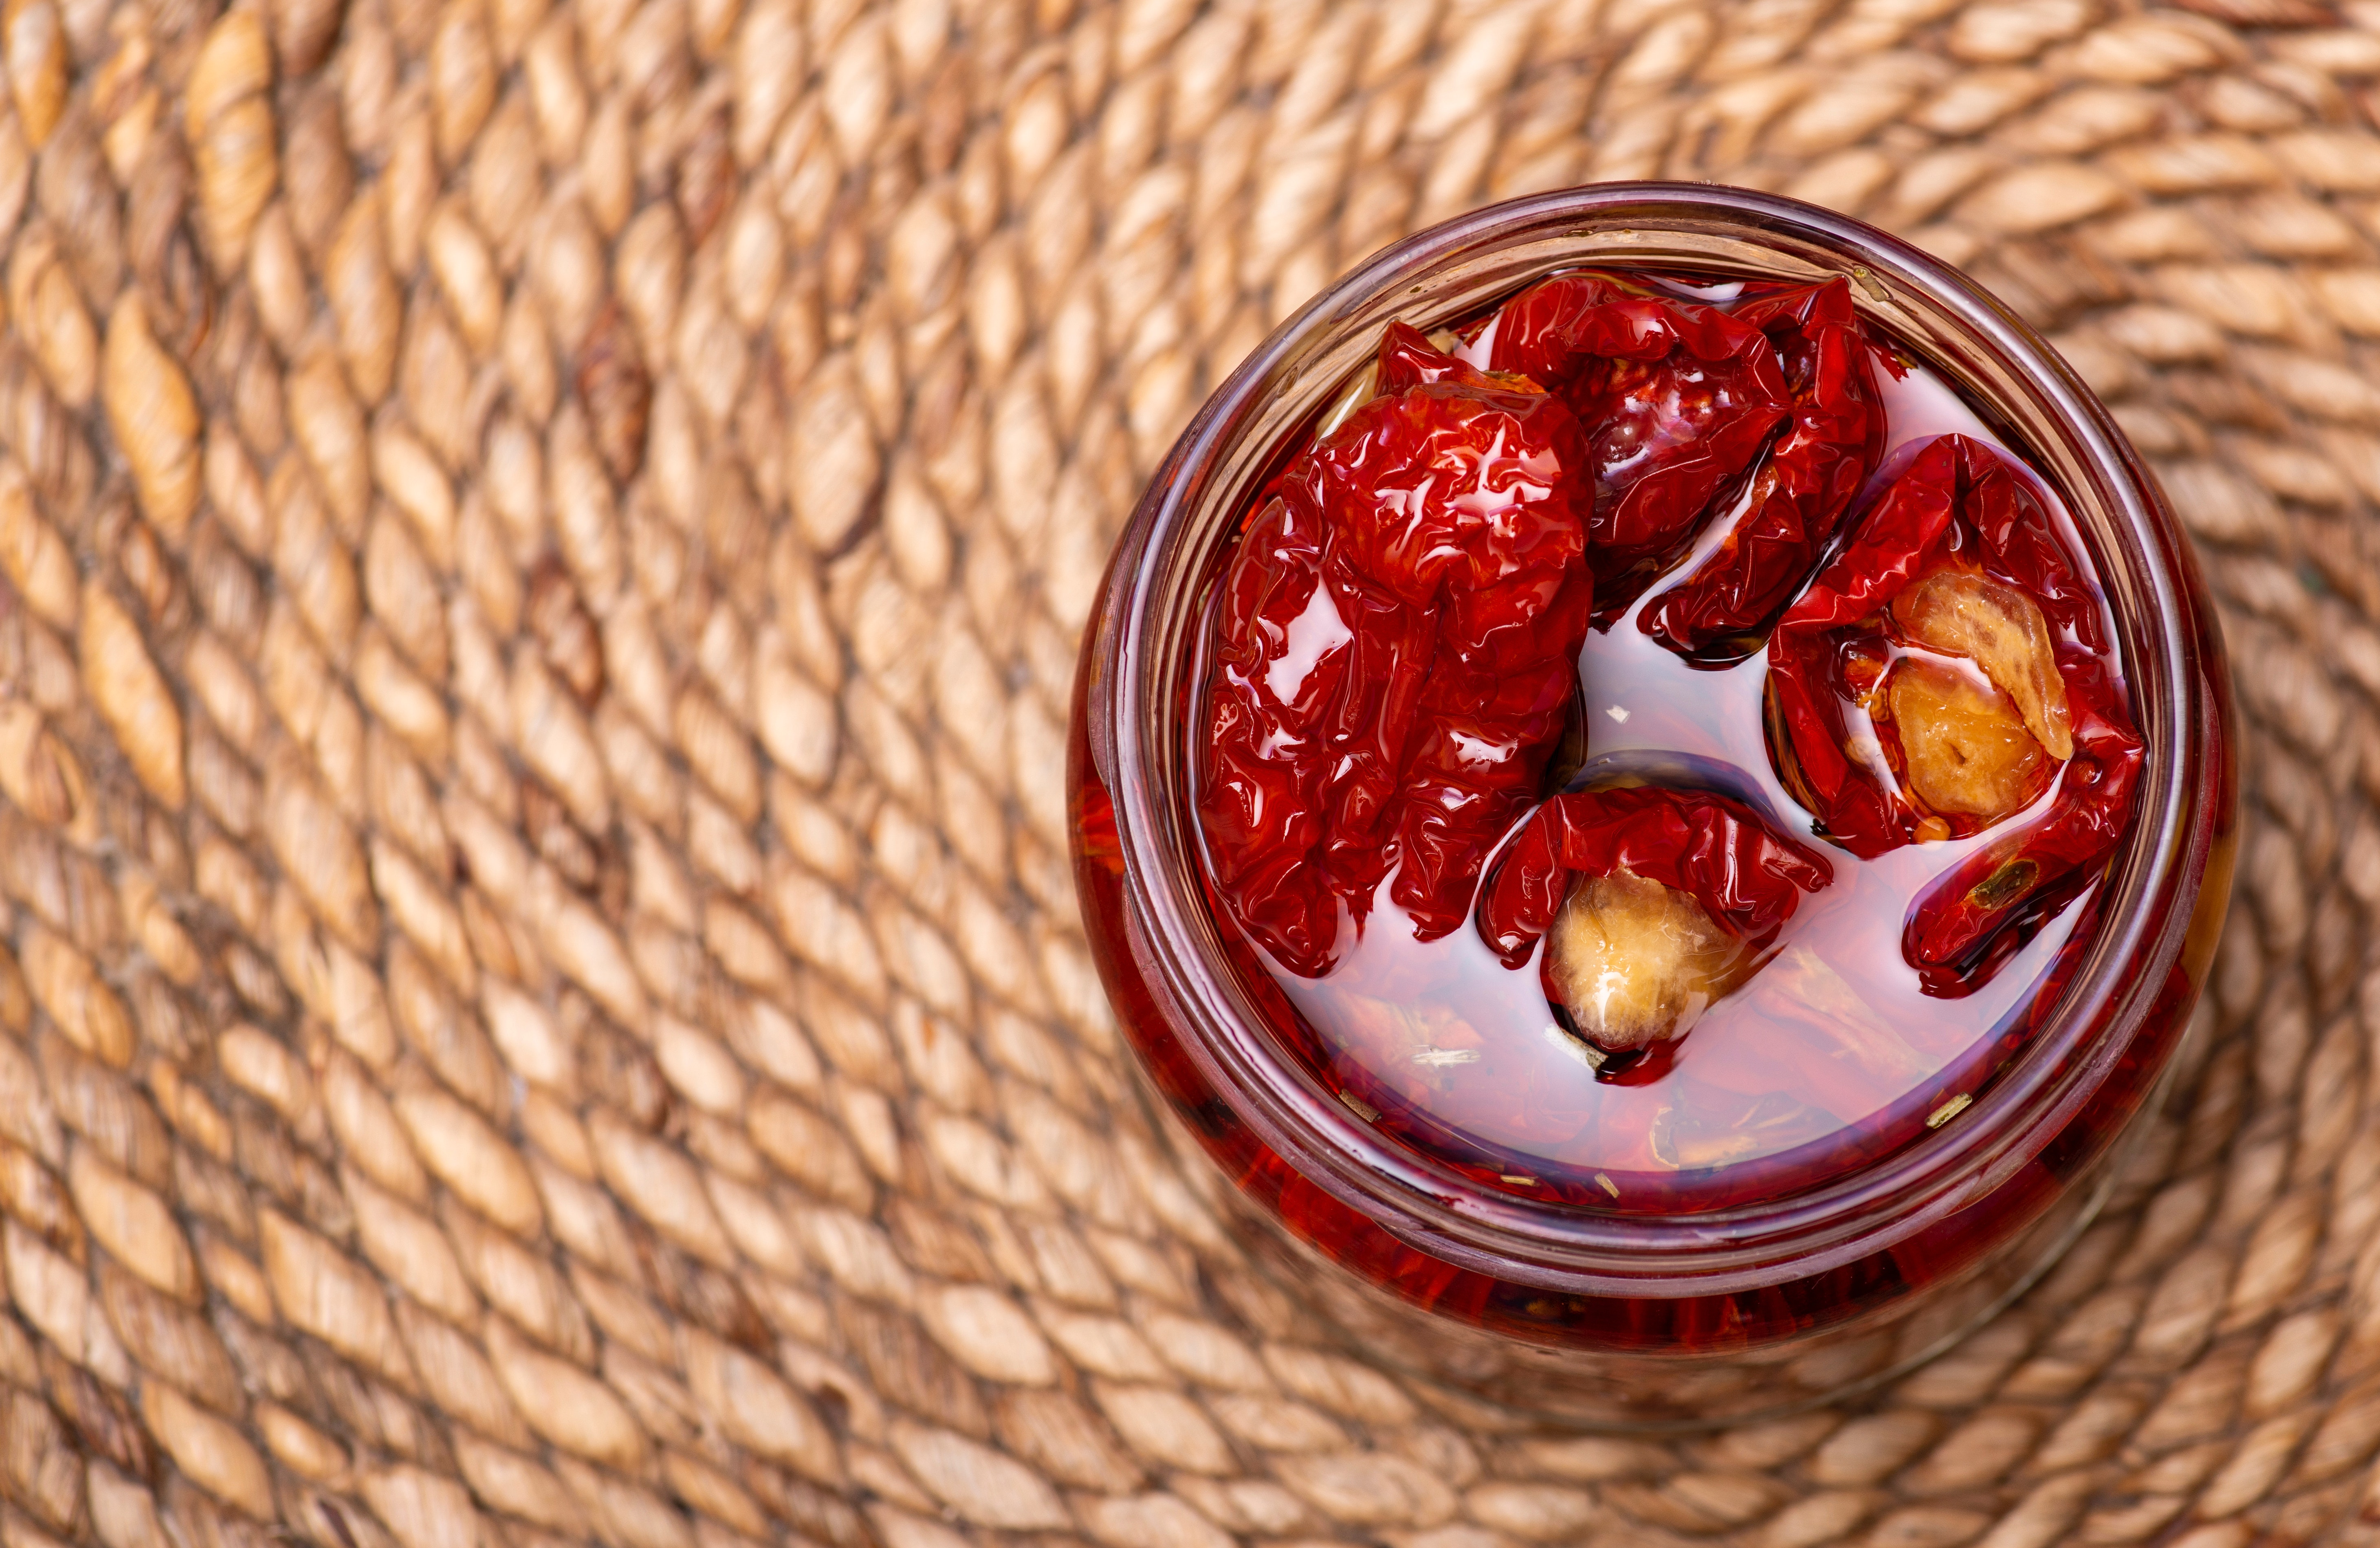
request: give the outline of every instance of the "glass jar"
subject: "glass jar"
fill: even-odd
[[[2031,328],[1949,266],[1860,222],[1784,198],[1706,185],[1632,183],[1572,189],[1488,207],[1402,241],[1369,260],[1285,322],[1205,404],[1157,473],[1123,535],[1083,647],[1068,773],[1079,899],[1107,990],[1155,1094],[1232,1186],[1216,1190],[1264,1260],[1360,1352],[1532,1417],[1631,1429],[1708,1424],[1790,1409],[1885,1379],[1943,1349],[2042,1273],[2095,1213],[2190,1021],[2227,907],[2236,840],[2236,746],[2222,643],[2192,554],[2158,490],[2101,404]],[[1548,272],[1588,264],[1796,283],[1846,274],[1866,324],[1941,374],[2052,483],[2070,508],[2114,612],[2133,710],[2149,749],[2131,835],[2111,865],[2095,937],[2028,1044],[1957,1121],[1864,1166],[1768,1202],[1669,1215],[1609,1213],[1497,1192],[1373,1130],[1272,1032],[1206,890],[1189,780],[1200,639],[1213,587],[1247,502],[1370,359],[1391,319],[1427,331],[1474,317]]]

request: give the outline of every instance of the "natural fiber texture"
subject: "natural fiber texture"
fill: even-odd
[[[732,1548],[741,1543],[1370,1542],[1467,1548],[1526,1542],[2246,1544],[2380,1537],[2380,976],[2365,977],[2380,876],[2380,38],[2313,0],[2194,0],[2189,12],[2059,0],[5,0],[0,180],[7,327],[0,360],[0,883],[11,954],[0,977],[1,1545],[253,1548],[285,1533],[323,1548]],[[2029,313],[2111,400],[2206,548],[2245,694],[2251,817],[2199,1058],[2114,1208],[2046,1286],[1947,1359],[1864,1405],[1678,1444],[1524,1434],[1353,1362],[1243,1262],[1145,1122],[1088,962],[1065,871],[1061,751],[1077,629],[1137,484],[1207,388],[1297,301],[1380,242],[1485,199],[1597,175],[1710,176],[1801,193],[1916,234]]]

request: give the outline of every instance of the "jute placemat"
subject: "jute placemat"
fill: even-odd
[[[2380,33],[2315,0],[2196,0],[2184,11],[2058,0],[1761,0],[1733,7],[1646,0],[5,0],[0,180],[7,333],[0,344],[0,1017],[1,1545],[132,1548],[494,1548],[1251,1542],[1929,1543],[2362,1542],[2380,1533],[2380,1170],[2368,912],[2380,902]],[[1081,939],[1063,861],[1062,744],[1077,628],[1137,483],[1209,385],[1299,299],[1383,240],[1495,195],[1650,173],[1774,187],[1864,213],[1969,266],[2058,338],[2157,464],[2209,558],[2249,709],[2250,837],[2197,1063],[2113,1211],[2044,1288],[1952,1355],[1864,1406],[1680,1443],[1521,1433],[1354,1362],[1246,1266],[1144,1123]]]

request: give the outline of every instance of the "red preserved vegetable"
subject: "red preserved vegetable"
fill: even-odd
[[[1715,307],[1588,273],[1528,291],[1468,336],[1492,371],[1392,325],[1361,389],[1257,496],[1221,574],[1192,739],[1210,897],[1282,996],[1276,1007],[1360,1115],[1509,1189],[1618,1208],[1752,1196],[1804,1161],[1850,1166],[1923,1130],[2043,986],[2096,915],[2077,903],[2123,833],[2139,769],[2098,593],[2083,579],[2054,498],[1974,429],[1901,446],[1894,479],[1850,519],[1905,403],[1941,424],[1938,378],[1897,361],[1888,384],[1841,284],[1771,288]],[[1591,704],[1596,752],[1616,774],[1682,781],[1544,797],[1551,760],[1582,756]],[[1711,792],[1704,779],[1762,758],[1763,695],[1776,785],[1742,800]],[[1620,590],[1655,586],[1635,628],[1597,635],[1608,580]],[[1845,851],[1825,856],[1762,815],[1794,801]],[[1973,838],[1951,852],[1895,853],[1918,840]],[[1767,629],[1766,671],[1731,674]],[[1708,524],[1739,494],[1725,533]]]
[[[2143,752],[2108,666],[2102,618],[2033,489],[1989,446],[1955,434],[1926,443],[1829,565],[1780,618],[1770,642],[1767,708],[1772,756],[1786,784],[1817,818],[1822,834],[1865,859],[1921,839],[1959,837],[1991,828],[2057,783],[2046,815],[1994,841],[1931,887],[1907,919],[1902,951],[1930,995],[1969,994],[2095,875],[2124,834]],[[1959,758],[1989,778],[1945,779],[1942,768]],[[1915,705],[1934,719],[1925,726],[1893,724]],[[1959,678],[1961,665],[1980,668],[1983,683]],[[1858,716],[1868,715],[1873,735],[1854,729]],[[1975,797],[1953,804],[1945,790]]]
[[[2071,715],[2074,756],[2067,762],[2057,799],[2044,820],[1993,841],[1930,886],[1919,898],[1903,930],[1903,953],[1927,993],[1946,998],[1973,992],[2092,878],[2113,853],[2131,819],[2134,791],[2144,759],[2144,743],[2128,720],[2106,662],[2080,647],[2065,646],[2057,654]]]
[[[1815,564],[1881,454],[1888,419],[1874,380],[1873,353],[1854,311],[1847,280],[1836,280],[1760,295],[1732,309],[1734,319],[1762,331],[1778,353],[1791,405],[1789,425],[1755,474],[1742,514],[1712,554],[1685,579],[1652,599],[1638,616],[1641,630],[1679,654],[1720,664],[1747,655]]]
[[[1269,1253],[1355,1326],[1364,1348],[1499,1403],[1606,1427],[1741,1420],[1780,1392],[1799,1405],[1840,1379],[1894,1379],[2073,1238],[2119,1160],[2106,1143],[2150,1092],[2204,975],[2235,843],[2218,640],[2156,493],[2036,341],[1908,250],[1747,196],[1746,212],[1624,188],[1575,219],[1561,201],[1450,232],[1394,253],[1281,333],[1208,408],[1144,497],[1114,563],[1075,690],[1073,845],[1093,958],[1157,1089],[1274,1232]],[[2127,715],[2164,737],[2152,762]]]
[[[1626,872],[1691,896],[1712,920],[1755,951],[1769,943],[1794,912],[1802,893],[1825,888],[1833,877],[1825,858],[1774,832],[1742,802],[1712,792],[1634,787],[1565,793],[1546,802],[1513,842],[1482,894],[1479,917],[1480,934],[1509,967],[1520,967],[1552,924],[1574,877]]]
[[[1818,819],[1825,836],[1865,859],[1914,841],[1926,816],[1894,782],[1880,780],[1870,758],[1855,756],[1848,716],[1868,696],[1890,661],[1886,614],[1897,599],[1921,580],[1945,571],[1981,571],[2029,596],[2050,623],[2070,630],[2092,654],[2106,648],[2094,598],[2073,574],[2037,496],[1992,449],[1966,436],[1950,435],[1930,441],[1878,501],[1842,550],[1783,614],[1771,636],[1767,684],[1771,748],[1786,783]]]
[[[1421,940],[1447,935],[1464,922],[1487,853],[1538,793],[1548,759],[1564,733],[1574,695],[1574,663],[1592,602],[1584,520],[1571,494],[1587,451],[1570,408],[1528,381],[1464,365],[1403,324],[1390,324],[1378,360],[1378,394],[1293,462],[1261,500],[1222,579],[1206,701],[1198,809],[1213,879],[1227,910],[1284,970],[1314,978],[1335,961],[1343,920],[1362,922],[1383,878]]]
[[[1509,301],[1497,318],[1489,361],[1497,370],[1522,372],[1564,399],[1587,429],[1593,492],[1587,560],[1595,574],[1597,624],[1618,617],[1661,573],[1682,557],[1792,409],[1776,347],[1760,324],[1709,305],[1663,297],[1611,275],[1583,271],[1546,280]]]

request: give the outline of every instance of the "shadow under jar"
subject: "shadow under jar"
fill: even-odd
[[[1527,1416],[1597,1427],[1692,1427],[1780,1412],[1885,1379],[1939,1352],[2046,1269],[2105,1198],[2192,1018],[2229,896],[2237,813],[2228,676],[2210,603],[2160,492],[2094,395],[2024,322],[1923,251],[1834,212],[1755,192],[1703,185],[1604,184],[1487,208],[1387,248],[1292,318],[1212,396],[1178,441],[1120,540],[1083,648],[1068,775],[1077,887],[1105,986],[1151,1088],[1231,1185],[1215,1191],[1284,1287],[1338,1328],[1353,1349]],[[1738,998],[1816,960],[1795,941],[1867,909],[1886,966],[1871,964],[1847,1015],[1921,1051],[1909,1076],[1829,1131],[1767,1142],[1750,1115],[1697,1138],[1701,1161],[1666,1128],[1648,1145],[1534,1149],[1526,1119],[1500,1119],[1495,1072],[1585,1052],[1581,1096],[1668,1122],[1663,1092],[1722,1059],[1763,1057],[1759,1019],[1715,1012],[1675,1043],[1658,1043],[1632,1074],[1576,1034],[1532,969],[1400,977],[1394,950],[1413,931],[1385,906],[1345,924],[1331,962],[1285,972],[1222,905],[1198,810],[1220,585],[1261,494],[1366,393],[1394,323],[1483,352],[1475,333],[1507,300],[1551,274],[1662,276],[1721,302],[1767,286],[1845,280],[1895,425],[1810,586],[1937,430],[1961,430],[2005,453],[2074,553],[2138,757],[2128,827],[2016,951],[1995,959],[1990,993],[1930,986],[1897,955],[1911,893],[1986,841],[1949,827],[1905,836],[1880,860],[1814,820],[1806,788],[1780,782],[1766,626],[1715,655],[1662,649],[1599,576],[1597,625],[1579,655],[1570,752],[1533,796],[1649,785],[1725,793],[1793,842],[1857,875],[1790,927]],[[1352,982],[1365,1004],[1427,1022],[1432,994],[1467,982],[1511,1014],[1471,1007],[1468,1047],[1420,1047],[1424,1064],[1467,1066],[1467,1087],[1386,1064],[1416,1046],[1366,1040],[1341,1013]],[[1711,546],[1667,556],[1666,577],[1706,561]],[[1483,959],[1468,913],[1449,942]]]

